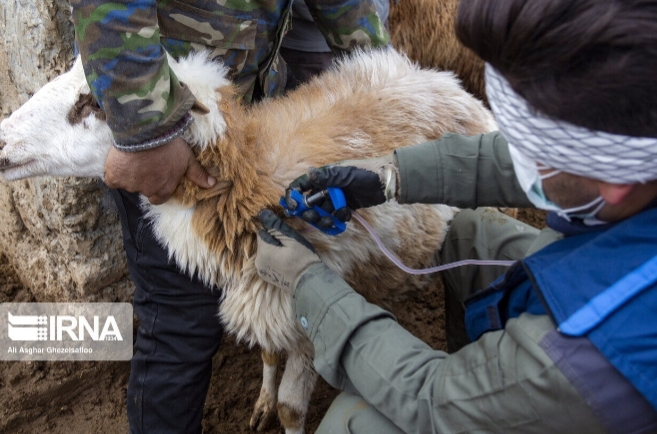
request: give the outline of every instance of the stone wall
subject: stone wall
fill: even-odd
[[[92,179],[54,178],[45,177],[9,183],[0,179],[0,251],[6,255],[24,284],[30,289],[38,301],[100,301],[129,300],[133,288],[127,276],[119,222],[111,199],[100,182]],[[0,119],[8,116],[46,83],[69,68],[73,61],[74,38],[69,5],[66,0],[9,0],[0,3]]]

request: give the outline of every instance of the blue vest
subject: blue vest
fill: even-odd
[[[657,409],[657,208],[652,208],[605,229],[567,237],[518,262],[488,288],[466,301],[466,328],[471,339],[475,340],[485,332],[503,328],[507,320],[525,312],[538,315],[549,314],[562,334],[569,336],[585,336],[630,383]]]

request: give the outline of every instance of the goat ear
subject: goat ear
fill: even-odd
[[[193,112],[202,114],[204,115],[210,113],[210,110],[203,104],[200,101],[196,100],[191,108]]]

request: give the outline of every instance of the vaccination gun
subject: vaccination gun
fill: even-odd
[[[308,222],[316,228],[329,235],[334,236],[346,231],[346,223],[341,221],[328,212],[316,205],[322,201],[328,195],[335,209],[336,210],[347,206],[344,194],[340,188],[328,187],[328,188],[314,194],[306,196],[302,195],[298,190],[290,190],[290,196],[298,204],[296,209],[292,210],[288,208],[284,197],[280,199],[279,203],[283,206],[286,217],[297,217],[301,218],[301,214],[309,209],[313,209],[319,214],[320,218],[327,216],[331,218],[332,222],[332,226],[327,228],[318,226],[316,223]]]

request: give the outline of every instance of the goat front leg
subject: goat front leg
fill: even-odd
[[[308,339],[302,339],[296,351],[289,353],[279,389],[278,398],[278,413],[280,421],[285,430],[286,434],[303,434],[305,421],[311,396],[317,379],[317,374],[313,366],[314,350],[311,343]]]
[[[278,366],[278,358],[277,354],[262,350],[261,355],[263,362],[263,380],[260,394],[256,403],[249,423],[251,430],[263,431],[266,427],[274,414],[277,402],[277,395],[276,378]]]

